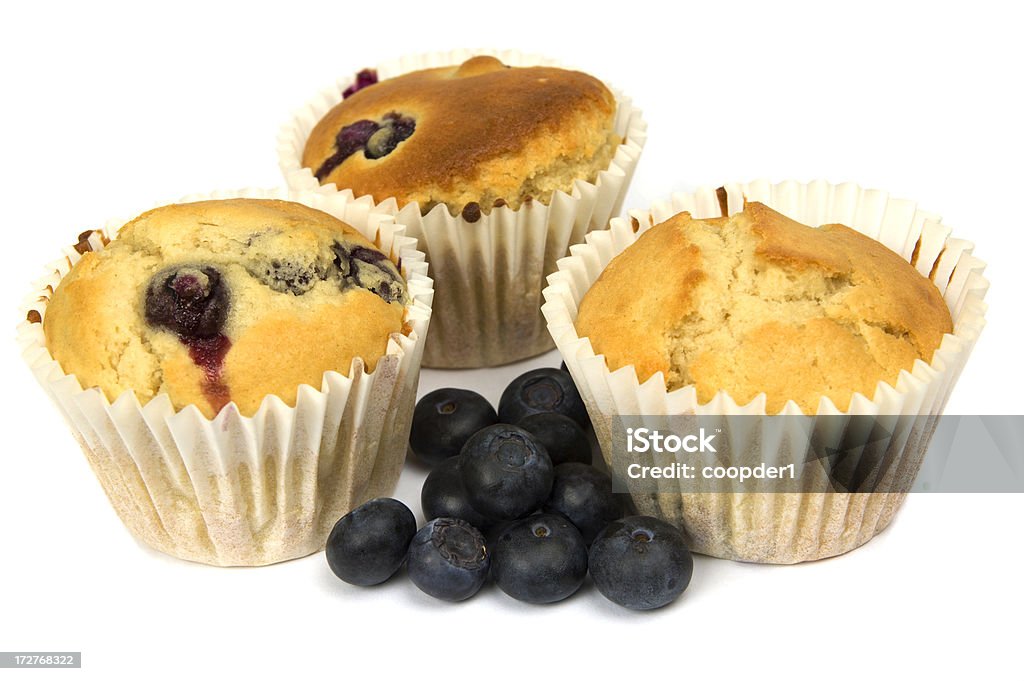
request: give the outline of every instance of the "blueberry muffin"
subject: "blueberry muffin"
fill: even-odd
[[[608,168],[620,140],[614,131],[616,100],[601,82],[585,73],[549,67],[510,68],[491,56],[476,56],[459,65],[412,72],[376,83],[369,73],[362,74],[344,100],[327,113],[310,132],[301,161],[322,184],[333,183],[358,195],[371,195],[377,203],[394,196],[401,207],[416,201],[424,215],[437,205],[445,204],[454,216],[466,211],[470,222],[501,204],[515,209],[532,198],[547,203],[556,189],[570,193],[576,180],[594,181],[600,171]]]
[[[402,332],[404,308],[409,299],[406,284],[393,262],[353,228],[330,215],[301,204],[277,200],[233,199],[171,205],[152,210],[129,222],[103,251],[86,253],[55,289],[43,320],[46,347],[67,374],[75,374],[83,387],[99,387],[110,401],[132,389],[142,404],[165,393],[177,410],[193,404],[208,418],[232,401],[243,415],[253,415],[266,395],[275,395],[292,407],[300,383],[319,388],[327,370],[347,375],[357,358],[370,372],[385,353],[390,335]]]
[[[916,360],[930,362],[944,335],[953,331],[950,313],[936,286],[909,263],[877,241],[839,224],[814,229],[800,224],[759,203],[748,203],[742,212],[727,218],[695,219],[683,212],[644,233],[635,243],[612,260],[581,301],[576,326],[580,337],[589,337],[595,352],[604,355],[610,370],[634,364],[640,382],[662,371],[669,391],[692,384],[702,405],[724,390],[741,406],[765,392],[768,413],[779,413],[791,399],[806,414],[814,414],[824,396],[845,412],[855,392],[872,397],[879,380],[894,384],[901,370],[911,371]]]

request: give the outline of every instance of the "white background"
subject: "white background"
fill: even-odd
[[[291,111],[335,78],[401,53],[478,46],[513,47],[545,53],[600,76],[631,94],[649,119],[649,139],[627,203],[638,207],[675,189],[758,178],[851,180],[913,199],[944,217],[990,266],[989,323],[948,407],[952,413],[1024,413],[1021,394],[1022,187],[1021,14],[983,1],[949,9],[870,3],[706,3],[685,7],[633,2],[602,6],[516,0],[503,5],[381,2],[336,2],[319,6],[164,2],[158,11],[133,5],[21,3],[6,8],[0,32],[3,228],[2,307],[10,324],[2,362],[4,441],[0,462],[0,650],[81,650],[84,669],[30,673],[63,678],[260,678],[287,673],[295,678],[496,677],[525,673],[650,678],[779,678],[897,676],[1020,678],[1024,495],[915,495],[889,530],[853,554],[809,565],[770,568],[697,557],[692,585],[676,605],[642,615],[611,606],[589,585],[566,603],[542,608],[514,602],[492,587],[461,606],[431,601],[402,577],[378,588],[360,589],[336,581],[320,555],[264,569],[215,569],[166,558],[136,543],[122,527],[60,418],[23,366],[12,339],[22,297],[42,266],[80,231],[190,192],[279,184],[274,136]],[[553,354],[525,365],[486,372],[423,372],[421,392],[447,385],[477,387],[496,403],[504,383],[529,365],[558,363]],[[410,464],[397,494],[417,511],[422,470]]]

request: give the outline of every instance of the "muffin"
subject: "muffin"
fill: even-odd
[[[217,565],[263,565],[320,551],[335,520],[363,501],[392,492],[404,460],[432,294],[423,256],[393,218],[347,202],[342,196],[250,191],[209,200],[198,197],[150,211],[127,223],[85,232],[39,285],[39,294],[18,330],[26,361],[61,410],[119,516],[134,536],[156,549],[181,558]]]
[[[380,202],[395,196],[400,208],[415,201],[423,214],[443,203],[452,214],[489,212],[495,204],[517,209],[528,198],[548,203],[554,191],[571,192],[575,180],[595,181],[598,171],[606,169],[620,140],[614,129],[616,102],[606,85],[585,73],[544,66],[513,68],[490,56],[480,55],[457,65],[411,72],[359,89],[334,107],[312,128],[301,159],[321,184],[332,183]]]
[[[699,403],[708,403],[722,390],[739,404],[747,404],[764,392],[768,413],[779,413],[791,400],[806,414],[816,413],[821,399],[828,399],[841,411],[846,411],[855,392],[870,396],[880,380],[891,383],[918,360],[929,361],[946,333],[952,332],[951,316],[936,286],[890,249],[842,224],[811,229],[755,201],[733,216],[698,220],[685,211],[646,231],[634,245],[612,260],[581,301],[576,326],[613,370],[633,364],[640,382],[662,371],[668,391],[694,385]],[[660,275],[637,287],[638,277],[652,271]]]
[[[143,404],[163,392],[176,410],[192,404],[210,419],[231,401],[245,417],[255,413],[266,395],[274,395],[294,407],[298,385],[319,385],[326,370],[348,375],[357,356],[371,372],[385,352],[389,336],[402,331],[404,308],[410,297],[395,264],[353,228],[325,213],[294,202],[235,198],[171,205],[152,210],[127,223],[113,242],[101,252],[87,252],[53,292],[43,324],[47,346],[55,360],[87,386],[99,387],[111,402],[130,389]]]
[[[972,256],[970,243],[949,237],[949,230],[932,215],[882,192],[820,182],[754,183],[673,196],[589,236],[550,278],[543,309],[552,335],[586,402],[604,457],[640,511],[677,524],[697,552],[736,560],[770,563],[794,563],[841,554],[864,544],[889,524],[915,480],[938,417],[984,323],[984,264]],[[699,462],[727,455],[741,462],[791,463],[804,474],[791,484],[694,483],[681,477],[649,483],[630,477],[624,465],[662,466],[680,459],[674,454],[627,451],[623,429],[636,423],[656,428],[665,424],[716,425],[718,453],[692,455]],[[873,475],[866,486],[836,485],[850,467]]]
[[[350,85],[346,82],[306,105],[281,132],[279,147],[282,170],[292,188],[322,191],[320,186],[371,199],[379,208],[394,212],[428,254],[437,290],[431,336],[425,352],[425,365],[444,368],[495,366],[532,356],[552,347],[539,312],[544,278],[589,229],[604,228],[619,209],[646,135],[640,112],[594,77],[514,53],[495,56],[452,53],[403,59],[400,65],[362,71]]]

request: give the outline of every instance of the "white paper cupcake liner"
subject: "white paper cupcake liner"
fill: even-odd
[[[356,504],[392,492],[404,462],[425,337],[431,314],[432,286],[424,256],[393,217],[373,210],[369,201],[352,201],[349,197],[282,190],[247,190],[185,197],[180,202],[241,197],[291,200],[328,212],[359,230],[400,265],[412,300],[406,307],[404,332],[392,334],[374,372],[367,372],[361,358],[354,359],[347,375],[326,371],[320,387],[301,385],[293,408],[276,396],[267,396],[253,417],[242,416],[233,402],[209,420],[193,404],[176,411],[164,393],[141,406],[134,392],[123,393],[111,404],[99,388],[83,388],[74,375],[66,375],[47,350],[41,322],[50,293],[82,255],[70,246],[36,286],[17,332],[23,355],[41,385],[58,405],[118,515],[135,537],[156,549],[184,559],[216,565],[262,565],[304,556],[322,549],[333,523]],[[127,220],[112,220],[88,239],[88,250],[100,250]]]
[[[763,203],[806,225],[843,223],[888,246],[933,280],[951,311],[954,333],[945,335],[931,362],[917,361],[911,372],[901,372],[894,385],[879,381],[873,396],[856,394],[844,413],[823,397],[815,415],[877,415],[880,421],[911,423],[913,427],[896,429],[884,445],[893,461],[881,493],[822,493],[820,485],[801,493],[737,492],[727,493],[653,493],[630,490],[639,512],[658,516],[681,526],[696,552],[743,561],[791,563],[838,555],[864,544],[889,524],[916,476],[939,416],[984,324],[986,281],[983,275],[985,264],[972,255],[973,244],[950,236],[950,229],[935,215],[918,209],[915,202],[891,198],[885,192],[844,184],[757,181],[746,185],[727,185],[723,197],[731,214],[742,210],[744,199]],[[629,211],[629,218],[613,219],[609,230],[588,233],[586,243],[571,247],[571,256],[558,261],[558,271],[549,276],[543,309],[550,331],[585,400],[606,460],[611,464],[613,447],[613,418],[618,415],[659,417],[688,414],[705,415],[766,414],[764,394],[744,406],[722,391],[706,404],[698,403],[693,385],[668,392],[663,374],[657,373],[641,384],[632,365],[610,372],[602,355],[596,355],[588,338],[578,336],[574,324],[581,299],[612,258],[635,242],[649,228],[684,210],[701,219],[723,215],[718,193],[710,188],[690,194],[676,194],[646,210]],[[790,452],[791,442],[760,443],[760,438],[749,438],[755,454],[764,459],[804,460],[805,450]],[[798,405],[790,401],[781,414],[801,415]],[[822,438],[837,438],[842,434],[815,433]],[[843,418],[822,420],[841,425]]]
[[[424,217],[415,202],[399,210],[396,199],[383,200],[377,208],[395,214],[427,255],[436,287],[433,319],[423,365],[440,368],[496,366],[539,354],[553,347],[540,310],[545,276],[555,270],[557,259],[567,254],[569,245],[581,242],[589,230],[606,227],[610,218],[618,215],[646,138],[646,123],[629,98],[610,86],[618,104],[614,131],[623,138],[608,168],[600,172],[594,183],[577,180],[571,195],[557,191],[548,205],[532,200],[516,210],[501,206],[471,224],[461,216],[452,217],[444,205],[437,206]],[[303,167],[301,160],[306,141],[315,124],[343,98],[342,93],[355,80],[348,76],[309,101],[282,127],[278,139],[279,164],[289,186],[298,190],[338,191],[351,195],[351,191],[331,184],[321,186],[309,168]],[[376,67],[381,80],[416,70],[458,64],[475,55],[489,54],[512,66],[559,65],[556,61],[515,51],[461,50],[410,56]]]

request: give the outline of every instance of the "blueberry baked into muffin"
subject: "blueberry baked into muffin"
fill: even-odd
[[[429,335],[422,364],[439,369],[496,366],[535,356],[553,347],[540,311],[541,291],[560,259],[591,230],[604,229],[620,209],[646,140],[646,124],[631,100],[588,74],[556,67],[545,58],[507,50],[498,57],[459,51],[405,56],[337,83],[306,103],[282,128],[277,142],[281,170],[292,189],[363,197],[407,227],[427,257],[435,286]]]
[[[75,374],[82,385],[99,387],[110,401],[131,389],[142,403],[165,393],[177,410],[193,404],[208,418],[233,401],[243,415],[253,415],[266,395],[275,395],[293,407],[300,383],[319,388],[326,370],[348,375],[354,359],[360,358],[369,372],[386,352],[389,335],[403,331],[403,309],[408,300],[406,284],[394,263],[354,229],[326,213],[295,203],[275,200],[235,199],[171,205],[152,210],[129,222],[103,251],[86,253],[55,290],[43,320],[47,348],[66,373]]]
[[[916,360],[930,361],[944,334],[952,332],[951,315],[936,286],[901,257],[878,242],[841,224],[812,229],[796,222],[756,201],[731,217],[698,220],[683,212],[645,232],[632,246],[613,259],[582,300],[576,324],[580,335],[589,337],[596,353],[604,354],[611,370],[634,364],[640,382],[662,371],[669,391],[693,384],[699,403],[709,402],[721,390],[742,405],[765,393],[768,413],[778,413],[791,399],[805,414],[815,413],[823,396],[845,412],[854,393],[872,395],[879,381],[894,383],[902,370],[911,370]],[[637,287],[638,277],[658,271],[657,279]]]
[[[432,293],[422,253],[391,216],[321,193],[250,191],[218,193],[219,198],[159,207],[127,223],[110,221],[106,231],[119,230],[115,239],[91,229],[49,269],[18,333],[26,362],[65,418],[118,516],[137,539],[172,556],[214,565],[264,565],[319,552],[337,518],[367,500],[392,493],[404,462]]]
[[[509,67],[492,56],[476,56],[459,65],[416,71],[378,82],[365,71],[343,101],[328,112],[310,132],[301,160],[322,184],[333,183],[358,195],[371,195],[377,203],[394,196],[401,207],[416,201],[424,214],[443,203],[454,216],[464,212],[470,219],[504,204],[514,209],[532,198],[546,204],[557,189],[570,193],[576,179],[591,181],[609,166],[620,139],[614,130],[616,100],[602,82],[581,72],[549,67]]]

